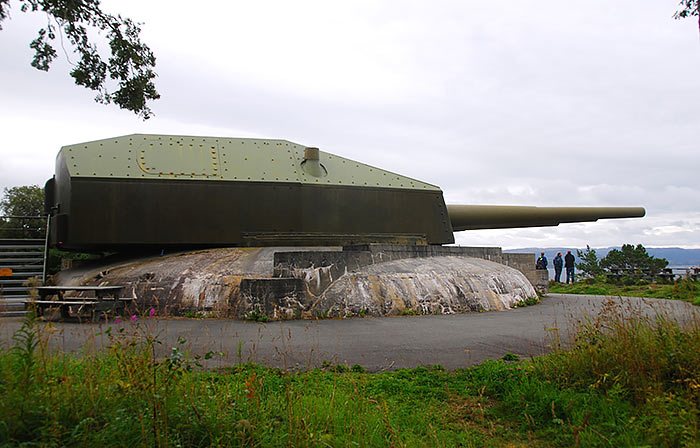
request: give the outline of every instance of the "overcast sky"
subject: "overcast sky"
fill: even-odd
[[[94,93],[73,84],[63,49],[48,74],[29,67],[32,51],[28,45],[47,18],[20,12],[17,1],[0,34],[0,187],[43,183],[53,175],[55,156],[62,145],[134,133],[151,133],[288,139],[441,186],[447,203],[555,206],[645,206],[647,217],[528,229],[457,232],[458,244],[515,247],[598,247],[627,243],[700,248],[700,43],[697,20],[674,21],[677,0],[491,1],[238,1],[205,2],[104,0],[102,9],[143,22],[142,38],[157,55],[157,87],[163,98],[151,105],[156,117],[144,122],[128,112],[93,102]]]

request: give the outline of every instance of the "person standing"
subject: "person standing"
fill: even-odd
[[[561,277],[563,265],[563,261],[561,252],[558,252],[555,258],[553,259],[553,263],[555,272],[555,276],[554,281],[557,282],[561,282]]]
[[[569,250],[564,258],[566,271],[566,283],[574,283],[574,271],[575,261],[574,257]]]
[[[542,252],[540,257],[537,259],[536,264],[536,269],[545,270],[547,269],[548,261],[546,257],[544,252]]]

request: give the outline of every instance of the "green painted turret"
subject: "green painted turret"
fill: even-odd
[[[289,183],[313,185],[360,186],[409,189],[440,192],[439,187],[309,147],[282,140],[155,135],[136,134],[121,137],[65,146],[60,150],[59,157],[64,157],[69,175],[74,178],[101,178],[154,180],[161,179],[203,181],[263,182],[276,184]]]
[[[46,183],[47,212],[51,214],[50,239],[51,245],[71,250],[102,250],[150,247],[281,246],[296,245],[340,246],[373,243],[406,244],[448,244],[454,242],[453,231],[472,229],[553,225],[563,222],[593,221],[602,218],[644,216],[643,208],[551,208],[484,206],[446,206],[440,187],[309,147],[283,140],[227,138],[135,134],[62,147],[57,157],[55,177]]]

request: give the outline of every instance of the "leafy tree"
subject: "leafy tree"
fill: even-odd
[[[0,204],[0,208],[4,215],[19,216],[42,216],[43,212],[44,196],[43,189],[37,185],[32,185],[28,186],[23,186],[8,188],[4,188],[4,196]]]
[[[683,19],[688,17],[697,16],[698,20],[699,32],[700,30],[700,0],[683,0],[678,4],[681,8],[675,12],[673,17],[678,20]]]
[[[585,277],[595,277],[603,274],[604,270],[601,266],[595,250],[588,247],[585,251],[577,250],[577,259],[576,266],[580,273]]]
[[[675,12],[673,17],[676,19],[681,19],[693,16],[699,16],[699,27],[700,25],[700,0],[683,0],[678,4],[681,8]]]
[[[43,215],[44,194],[43,189],[36,185],[7,188],[4,189],[4,195],[0,203],[0,208],[1,214],[5,216],[0,222],[0,234],[4,237],[39,238],[44,237],[44,232],[45,220],[33,219],[30,217],[39,217]]]
[[[160,97],[154,86],[155,71],[155,57],[147,45],[140,41],[139,34],[141,30],[138,24],[129,19],[105,13],[100,9],[100,0],[16,0],[22,12],[37,12],[45,14],[47,19],[46,26],[38,30],[38,35],[29,45],[35,52],[31,65],[39,70],[48,71],[51,63],[58,56],[53,44],[58,35],[61,47],[66,39],[72,46],[79,59],[70,73],[76,84],[97,91],[96,101],[105,104],[113,103],[124,109],[130,110],[144,119],[148,119],[153,114],[146,102]],[[95,29],[100,33],[104,33],[110,50],[110,57],[105,61],[89,36],[89,29]],[[0,30],[2,21],[10,17],[10,0],[0,0]],[[107,85],[108,77],[119,85],[115,90]]]
[[[633,276],[638,276],[644,270],[649,271],[652,275],[658,273],[668,265],[668,261],[663,258],[657,258],[649,255],[643,245],[639,244],[636,247],[630,244],[624,244],[620,250],[616,249],[611,250],[600,262],[601,266],[608,271],[615,270],[622,270],[628,272]]]

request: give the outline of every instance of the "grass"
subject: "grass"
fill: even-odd
[[[531,297],[519,302],[517,302],[512,306],[516,308],[528,306],[536,305],[542,302],[538,295],[534,297]]]
[[[614,296],[622,296],[673,299],[687,301],[700,307],[700,282],[684,278],[671,283],[652,283],[642,280],[626,282],[631,284],[622,284],[608,283],[604,279],[590,278],[570,284],[551,282],[549,291],[553,293],[578,294],[584,294]]]
[[[271,319],[266,315],[262,312],[256,309],[255,309],[246,314],[245,319],[263,323],[267,322]]]
[[[39,330],[29,316],[14,338],[14,348],[0,351],[0,446],[168,446],[197,447],[224,446],[362,447],[467,446],[559,446],[606,447],[613,446],[700,447],[700,319],[683,326],[664,317],[625,319],[615,308],[609,308],[599,317],[581,322],[575,339],[567,350],[558,349],[548,355],[527,360],[510,353],[504,359],[450,372],[438,366],[369,374],[361,367],[324,363],[324,367],[299,374],[250,364],[215,370],[202,368],[205,359],[193,358],[176,347],[164,360],[155,357],[156,337],[107,331],[111,345],[101,353],[78,356],[48,351]]]

